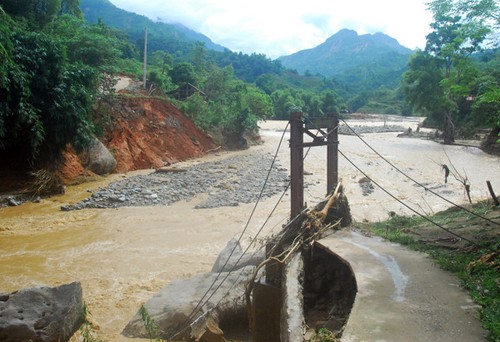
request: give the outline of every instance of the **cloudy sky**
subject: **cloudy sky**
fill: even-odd
[[[214,42],[224,46],[235,52],[266,54],[269,58],[274,58],[317,46],[341,29],[346,28],[355,30],[360,34],[382,32],[397,39],[401,44],[411,49],[425,46],[425,37],[429,32],[429,24],[432,16],[426,9],[425,0],[272,0],[140,0],[110,0],[113,4],[126,10],[171,23],[180,23],[207,36]]]

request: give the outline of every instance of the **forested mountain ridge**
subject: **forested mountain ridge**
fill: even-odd
[[[325,42],[314,48],[303,50],[288,56],[283,56],[278,59],[285,67],[296,70],[301,73],[322,75],[324,77],[332,77],[349,88],[352,93],[375,90],[382,86],[388,88],[395,89],[400,83],[402,74],[406,71],[408,60],[413,51],[401,45],[393,38],[382,33],[358,35],[356,31],[344,29],[328,38]]]
[[[235,53],[227,49],[220,51],[210,50],[203,42],[191,40],[171,25],[161,23],[155,24],[147,18],[119,10],[111,18],[103,19],[107,10],[87,7],[92,5],[105,6],[112,11],[118,10],[107,0],[42,0],[51,6],[39,7],[40,0],[0,0],[0,143],[0,151],[18,156],[34,165],[54,165],[68,144],[78,149],[87,146],[94,136],[102,134],[108,121],[105,112],[94,111],[96,104],[113,99],[113,76],[126,75],[137,80],[143,77],[142,55],[145,23],[150,24],[147,66],[147,94],[168,98],[200,127],[207,131],[223,132],[234,141],[249,129],[255,129],[258,120],[267,118],[288,119],[290,111],[299,109],[310,116],[321,116],[331,112],[394,113],[426,115],[431,125],[462,128],[463,132],[473,132],[472,127],[500,127],[499,57],[498,50],[472,58],[479,51],[488,33],[495,34],[495,29],[472,21],[496,16],[498,6],[493,6],[483,13],[472,13],[460,2],[449,8],[440,8],[441,0],[435,0],[435,20],[432,33],[428,35],[426,50],[417,50],[401,68],[408,70],[402,76],[402,69],[387,67],[387,61],[394,58],[383,54],[384,48],[373,49],[370,39],[391,47],[391,53],[406,59],[407,50],[391,38],[382,34],[358,36],[355,31],[343,30],[315,50],[323,52],[322,57],[351,51],[351,59],[360,58],[370,49],[375,53],[369,61],[334,77],[308,73],[303,74],[283,66],[280,60],[272,60],[261,54]],[[202,92],[186,98],[178,98],[171,94],[188,82]],[[115,28],[118,24],[127,26],[131,31],[123,31]],[[89,23],[91,10],[97,23]],[[87,14],[86,22],[81,7]]]
[[[147,27],[149,31],[149,44],[152,51],[160,50],[167,51],[173,54],[176,53],[189,51],[197,41],[202,42],[207,49],[217,51],[225,51],[224,47],[213,42],[206,36],[200,33],[194,31],[180,24],[170,24],[162,22],[156,22],[142,15],[126,11],[117,7],[108,0],[80,0],[80,7],[86,20],[91,23],[96,23],[100,20],[109,26],[123,31],[127,33],[131,41],[136,42],[144,39],[144,29]]]
[[[318,73],[327,77],[341,75],[350,70],[366,64],[372,64],[383,61],[387,68],[396,69],[400,69],[405,66],[412,51],[398,43],[397,40],[382,33],[358,35],[356,31],[347,29],[343,29],[329,38],[323,43],[314,48],[303,50],[287,56],[283,56],[279,58],[284,66],[302,72]],[[386,58],[389,56],[393,58]]]
[[[320,73],[302,75],[296,69],[283,67],[281,59],[272,60],[264,55],[254,53],[250,55],[233,52],[221,46],[213,46],[211,41],[207,42],[206,37],[180,25],[171,25],[163,23],[156,23],[145,17],[119,9],[107,0],[80,0],[80,6],[87,22],[94,23],[100,21],[110,27],[122,30],[128,35],[130,42],[136,46],[136,51],[142,53],[144,26],[153,27],[148,36],[148,55],[167,52],[171,55],[174,64],[186,61],[198,65],[203,58],[205,64],[215,63],[220,68],[231,67],[236,77],[246,82],[255,84],[270,96],[276,90],[286,90],[279,96],[295,99],[283,101],[283,108],[275,108],[276,117],[286,117],[286,108],[291,102],[307,111],[312,110],[302,102],[315,103],[296,93],[310,93],[307,97],[326,91],[333,91],[337,93],[337,103],[344,109],[346,105],[340,104],[355,98],[350,106],[349,110],[356,111],[371,101],[369,93],[384,87],[383,94],[377,94],[377,102],[384,102],[382,106],[368,106],[364,110],[386,113],[401,113],[400,99],[388,94],[385,89],[398,89],[404,71],[410,50],[403,47],[394,39],[382,34],[375,35],[379,44],[393,47],[389,54],[386,49],[379,49],[379,53],[386,53],[382,57],[360,62],[356,68],[345,67],[349,70],[333,78]],[[355,31],[343,30],[326,42],[333,43],[338,39],[343,40],[342,46],[353,45],[353,38],[359,37]],[[358,58],[360,47],[345,49],[350,53],[343,59],[350,61]],[[369,41],[373,36],[365,35],[359,39]],[[386,60],[399,59],[395,66]],[[323,54],[327,57],[331,56],[330,52],[324,50]],[[363,43],[372,50],[372,44]]]
[[[109,26],[126,32],[131,42],[135,44],[142,43],[144,38],[144,28],[148,27],[149,54],[155,51],[167,51],[176,59],[186,59],[196,42],[201,42],[209,52],[205,57],[213,60],[221,67],[232,65],[237,76],[248,82],[255,82],[259,75],[267,73],[278,74],[283,71],[281,65],[290,69],[294,69],[301,73],[316,74],[327,78],[335,76],[336,80],[347,87],[349,93],[354,94],[364,91],[372,91],[382,86],[393,89],[397,87],[405,70],[409,55],[412,51],[402,46],[394,39],[382,33],[371,35],[359,35],[354,31],[345,29],[330,37],[326,42],[315,48],[301,51],[293,55],[281,57],[273,61],[263,55],[254,54],[250,55],[234,53],[222,46],[215,44],[207,37],[180,24],[173,25],[161,22],[155,22],[146,17],[120,9],[107,0],[80,0],[80,6],[86,20],[91,23],[102,22]]]

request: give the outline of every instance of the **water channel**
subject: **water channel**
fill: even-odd
[[[232,237],[238,236],[253,208],[253,204],[211,209],[194,209],[195,204],[203,200],[203,194],[188,202],[179,202],[169,206],[143,207],[128,207],[116,209],[91,209],[67,212],[60,211],[60,206],[75,203],[89,196],[89,192],[127,175],[114,175],[99,181],[68,187],[66,194],[43,199],[41,203],[29,203],[16,207],[0,208],[0,292],[8,292],[31,286],[56,286],[77,280],[82,283],[84,299],[100,329],[100,336],[107,341],[125,341],[120,332],[142,303],[170,281],[209,271],[219,252]],[[364,138],[377,150],[404,171],[454,202],[463,203],[466,198],[461,184],[452,178],[446,185],[440,164],[451,163],[470,179],[473,201],[489,198],[485,181],[490,180],[495,189],[500,192],[500,158],[485,154],[476,148],[460,146],[445,146],[426,140],[399,138],[393,133],[365,134]],[[375,155],[354,136],[340,136],[340,149],[382,185],[392,191],[396,197],[409,203],[421,212],[432,213],[446,208],[450,205],[430,195],[407,179]],[[400,214],[410,214],[407,210],[378,189],[365,197],[358,181],[363,177],[347,161],[340,158],[340,172],[355,221],[375,221],[387,218],[390,211]],[[306,202],[311,206],[323,199],[325,188],[326,151],[322,148],[315,148],[309,153],[305,163],[306,177]],[[239,153],[274,153],[285,123],[279,122],[262,123],[264,144]],[[260,203],[248,232],[249,237],[256,232],[276,202],[279,195]],[[266,234],[278,228],[289,215],[289,200],[286,196],[267,226]],[[220,153],[181,164],[186,168],[193,163],[227,157],[232,153]],[[279,153],[281,164],[288,167],[288,147],[285,143]],[[416,122],[404,122],[406,126]]]

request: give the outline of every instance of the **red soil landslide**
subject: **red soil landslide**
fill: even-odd
[[[111,126],[101,140],[115,157],[117,165],[113,173],[121,173],[138,169],[159,168],[169,163],[173,163],[200,156],[216,147],[213,141],[190,120],[173,105],[166,100],[148,97],[131,97],[117,96],[110,112]],[[78,159],[71,156],[66,156],[66,162],[61,173],[74,179],[74,172],[80,168],[74,163],[78,163]]]
[[[167,101],[155,98],[124,98],[118,97],[119,102],[113,109],[112,113],[113,127],[106,135],[106,140],[105,144],[117,160],[117,165],[115,172],[119,173],[133,170],[163,167],[165,162],[172,163],[199,156],[216,147],[210,137],[197,128],[192,121],[183,115],[177,108]]]

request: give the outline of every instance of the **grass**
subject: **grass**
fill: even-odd
[[[156,342],[160,342],[163,340],[158,337],[161,333],[161,329],[151,316],[145,307],[144,304],[142,304],[139,311],[145,328],[149,336],[150,340],[155,340]]]
[[[92,315],[88,308],[84,302],[83,309],[83,322],[80,328],[80,332],[81,336],[83,342],[105,342],[97,334],[98,329],[92,321]]]
[[[333,332],[325,328],[321,328],[313,337],[307,340],[307,342],[338,342],[340,341]]]
[[[431,242],[441,237],[451,237],[444,232],[421,217],[407,217],[395,216],[386,221],[372,224],[362,224],[361,228],[392,241],[429,254],[437,265],[443,269],[453,272],[460,280],[462,285],[469,293],[472,299],[483,308],[480,311],[480,318],[484,328],[488,330],[488,341],[500,341],[500,256],[498,252],[500,245],[498,234],[499,228],[484,229],[488,226],[482,220],[469,213],[455,209],[450,209],[429,217],[432,220],[460,234],[466,234],[468,238],[476,242],[480,246],[468,245],[455,246],[448,244],[436,244]],[[472,207],[473,211],[483,216],[492,211],[492,207],[485,202]],[[500,213],[500,209],[496,209],[495,213]],[[425,239],[432,235],[432,239]],[[490,256],[489,260],[485,257]]]

